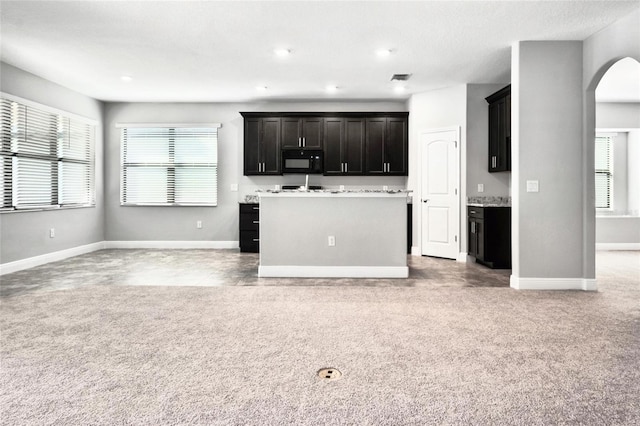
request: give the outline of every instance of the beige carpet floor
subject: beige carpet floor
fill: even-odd
[[[618,279],[614,270],[599,292],[521,292],[505,288],[443,287],[228,286],[214,287],[123,286],[96,285],[57,291],[28,293],[4,299],[1,306],[0,421],[5,425],[184,425],[350,425],[499,424],[544,425],[554,424],[633,425],[640,424],[640,284],[634,276]],[[337,367],[344,375],[339,381],[324,381],[315,374],[322,367]]]

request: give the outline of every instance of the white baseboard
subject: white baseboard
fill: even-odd
[[[0,275],[8,274],[42,265],[48,263],[57,261],[103,249],[105,248],[105,242],[102,241],[72,248],[53,252],[16,261],[0,264]]]
[[[408,266],[390,266],[384,267],[362,266],[263,266],[259,266],[258,273],[258,277],[277,277],[300,278],[407,278],[409,273]]]
[[[574,290],[597,291],[597,284],[595,279],[575,278],[527,278],[511,275],[510,280],[510,287],[519,290]]]
[[[468,262],[468,253],[464,252],[460,252],[462,253],[459,253],[457,258],[456,261],[459,262],[464,263]]]
[[[106,248],[111,249],[235,249],[239,247],[239,241],[105,241]]]
[[[640,243],[596,243],[596,251],[635,251],[640,250]]]

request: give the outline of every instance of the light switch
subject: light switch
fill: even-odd
[[[539,192],[539,181],[537,180],[527,180],[526,183],[526,188],[527,192]]]
[[[484,184],[481,184],[481,183],[477,185],[477,192],[481,193],[484,192]]]

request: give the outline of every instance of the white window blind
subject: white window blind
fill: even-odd
[[[95,205],[93,177],[94,171],[94,147],[95,125],[60,113],[52,112],[50,108],[44,106],[40,108],[3,97],[0,101],[0,175],[2,179],[0,198],[2,211],[11,210],[88,206]]]
[[[596,208],[605,209],[610,209],[612,200],[612,150],[613,138],[610,136],[596,136],[595,143],[595,202]]]
[[[217,206],[217,126],[207,127],[128,127],[123,124],[122,135],[122,162],[121,205],[151,205],[174,206],[182,205]]]

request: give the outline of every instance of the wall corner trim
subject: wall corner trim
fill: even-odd
[[[307,266],[271,265],[269,266],[259,266],[258,273],[258,277],[277,277],[300,278],[408,278],[409,270],[408,266],[384,266],[380,267],[368,266]]]
[[[596,251],[635,251],[640,250],[640,243],[596,243]]]
[[[595,279],[579,278],[540,278],[518,277],[511,274],[510,281],[510,287],[519,290],[572,290],[597,291],[597,283]]]
[[[45,264],[66,259],[72,257],[107,248],[104,241],[98,242],[75,247],[28,258],[2,264],[0,264],[0,275],[3,275],[31,268]]]
[[[110,249],[235,249],[239,248],[239,241],[105,241],[105,248]]]
[[[467,252],[459,252],[456,261],[462,263],[466,263],[469,261]]]

